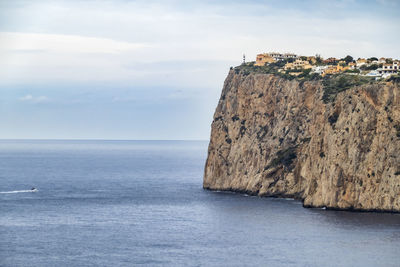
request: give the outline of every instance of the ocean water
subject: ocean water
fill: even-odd
[[[303,208],[300,202],[291,200],[253,197],[230,193],[203,191],[202,178],[208,142],[162,141],[27,141],[0,141],[0,266],[271,266],[400,266],[400,214],[362,213]],[[37,192],[29,191],[36,186]]]

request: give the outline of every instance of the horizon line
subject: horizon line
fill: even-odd
[[[65,138],[0,138],[0,141],[209,141],[209,139],[107,139],[95,138],[91,139],[85,138],[82,139],[78,138],[69,138],[71,139]]]

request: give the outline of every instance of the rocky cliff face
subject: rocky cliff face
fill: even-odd
[[[379,82],[352,87],[336,95],[335,99],[326,103],[322,100],[325,88],[320,81],[310,81],[302,82],[284,79],[272,74],[260,74],[236,73],[232,69],[225,81],[221,97],[214,116],[203,185],[205,189],[238,191],[261,196],[290,197],[301,199],[305,207],[325,207],[335,209],[345,209],[400,212],[400,95],[399,84]]]

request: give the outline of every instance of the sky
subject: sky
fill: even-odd
[[[343,57],[351,54],[354,58],[371,56],[400,58],[400,0],[358,0],[250,1],[181,1],[175,0],[153,1],[130,1],[126,0],[104,1],[44,1],[0,0],[0,139],[81,139],[164,140],[209,140],[212,118],[224,81],[230,66],[240,65],[244,53],[248,61],[254,61],[256,54],[270,51],[291,52],[303,55],[320,54],[324,57]]]

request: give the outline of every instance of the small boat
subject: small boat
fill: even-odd
[[[33,188],[32,186],[31,191],[37,191],[37,190],[34,186]]]

